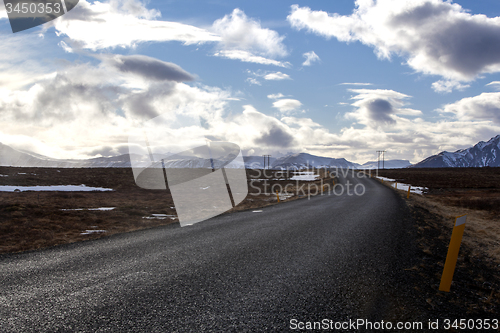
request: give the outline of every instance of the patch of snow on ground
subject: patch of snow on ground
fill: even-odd
[[[94,233],[104,233],[108,231],[105,230],[86,230],[83,232],[79,234],[82,235],[86,235]]]
[[[411,186],[410,191],[410,193],[413,193],[422,195],[423,191],[427,191],[429,189],[425,187],[413,186],[412,186],[408,184],[400,183],[396,183],[396,182],[396,180],[388,178],[382,177],[374,177],[380,179],[390,182],[395,182],[395,183],[390,186],[393,187],[399,190],[408,191],[408,187]]]
[[[82,184],[83,185],[62,185],[40,186],[16,186],[4,185],[0,186],[0,192],[14,192],[16,189],[22,192],[23,191],[113,191],[113,189],[97,187],[88,187]]]
[[[290,178],[290,180],[313,181],[316,180],[319,176],[320,175],[315,175],[314,172],[307,171],[309,172],[295,172],[293,177]]]
[[[142,218],[147,219],[165,219],[169,218],[173,220],[177,219],[177,217],[176,215],[158,214],[151,214],[151,216],[145,217]]]
[[[380,179],[384,181],[395,182],[395,181],[394,179],[378,176],[377,176],[374,178]]]
[[[285,200],[289,198],[293,197],[293,194],[290,194],[282,193],[280,194],[279,195],[279,199],[281,200]]]
[[[63,211],[79,211],[83,210],[96,211],[108,211],[113,210],[117,207],[101,207],[99,208],[85,208],[67,209],[60,209]]]

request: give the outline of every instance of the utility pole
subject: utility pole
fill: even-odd
[[[380,150],[376,151],[378,155],[377,168],[377,170],[380,169],[380,158],[382,155],[382,167],[383,165],[382,169],[386,168],[385,167],[385,149],[384,151]]]
[[[264,169],[266,169],[266,156],[267,158],[268,164],[267,162],[268,169],[270,166],[270,159],[271,155],[263,155],[264,159]]]

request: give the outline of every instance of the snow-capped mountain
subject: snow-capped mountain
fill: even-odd
[[[416,164],[412,167],[432,168],[441,167],[484,167],[488,166],[492,167],[496,167],[500,166],[500,135],[497,135],[486,142],[482,141],[472,147],[451,152],[444,151],[436,155],[431,156]]]

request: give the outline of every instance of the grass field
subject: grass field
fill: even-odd
[[[76,185],[109,188],[114,190],[107,192],[52,192],[48,191],[0,192],[0,253],[31,250],[50,246],[106,236],[113,234],[178,222],[172,196],[168,190],[147,190],[138,187],[135,183],[131,168],[77,168],[73,169],[0,167],[0,185],[25,186]],[[297,194],[296,188],[304,184],[319,183],[322,179],[312,182],[307,182],[291,180],[292,173],[284,173],[268,170],[246,170],[249,181],[249,196],[230,211],[253,209],[277,203],[277,197],[272,188],[284,188],[287,184],[289,192]],[[323,172],[319,172],[325,182],[331,182]],[[301,196],[294,195],[285,200],[295,200]],[[112,210],[91,210],[91,209],[112,207]],[[162,214],[167,216],[156,216],[152,214]],[[305,196],[309,194],[306,187]]]

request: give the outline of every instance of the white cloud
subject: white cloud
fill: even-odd
[[[267,74],[262,77],[266,80],[280,80],[291,79],[290,76],[284,73],[280,72],[274,72],[272,73]]]
[[[61,41],[57,44],[62,48],[63,48],[64,51],[68,53],[73,53],[73,49],[69,46],[63,41]]]
[[[494,92],[492,93],[485,93],[472,97],[464,98],[454,103],[445,105],[440,111],[454,114],[460,121],[491,121],[500,126],[500,92]]]
[[[322,127],[321,125],[313,121],[309,118],[302,118],[292,117],[288,116],[290,117],[285,117],[281,118],[281,121],[290,126],[295,126],[313,128],[318,128]]]
[[[270,99],[279,99],[285,97],[282,93],[279,93],[275,94],[270,94],[266,96]]]
[[[458,4],[440,0],[380,0],[378,1],[357,1],[355,9],[351,15],[330,14],[323,11],[314,11],[307,7],[292,6],[291,14],[287,18],[291,25],[298,30],[302,29],[329,38],[334,37],[343,42],[359,41],[364,44],[372,47],[379,58],[388,59],[394,54],[405,57],[408,65],[418,72],[442,76],[445,80],[464,81],[473,80],[482,73],[500,72],[500,48],[492,46],[500,44],[500,17],[490,18],[484,15],[474,15],[469,13]]]
[[[484,86],[492,86],[492,88],[496,90],[500,90],[500,81],[493,81],[489,83]]]
[[[236,60],[240,60],[244,62],[248,62],[261,64],[266,65],[272,65],[282,67],[289,67],[292,65],[288,62],[284,62],[267,58],[261,56],[257,56],[247,51],[239,50],[221,50],[214,53],[215,56],[224,57],[230,59]]]
[[[433,83],[432,82],[432,86],[433,90],[439,93],[449,93],[453,91],[454,89],[459,90],[463,90],[471,86],[467,84],[466,85],[462,84],[458,81],[454,80],[440,80]]]
[[[250,77],[245,80],[251,84],[256,85],[262,86],[261,85],[261,83],[255,78]]]
[[[275,31],[261,27],[260,22],[247,17],[244,12],[237,8],[229,15],[227,15],[220,19],[216,20],[213,25],[213,30],[221,36],[221,45],[224,50],[243,50],[267,57],[283,57],[288,55],[286,48],[282,42],[285,37],[280,35]]]
[[[272,80],[283,80],[287,79],[291,80],[290,76],[281,72],[272,72],[259,70],[257,71],[246,70],[247,73],[250,77],[246,79],[246,81],[251,83],[252,84],[261,85],[260,80],[259,82],[258,78],[262,78],[267,81]]]
[[[338,85],[349,85],[364,86],[369,86],[374,84],[370,83],[352,83],[346,82],[348,83],[341,83]]]
[[[285,113],[287,113],[291,111],[294,111],[302,106],[301,102],[295,99],[281,99],[274,102],[273,103],[273,107],[277,108],[280,112]]]
[[[155,42],[178,41],[187,44],[193,44],[209,42],[216,42],[222,40],[219,36],[204,29],[180,23],[154,20],[160,16],[159,11],[146,9],[142,3],[137,0],[101,2],[90,3],[85,0],[81,0],[75,8],[52,22],[58,34],[66,35],[75,44],[83,48],[94,50],[119,47],[133,47],[140,42]]]
[[[310,51],[303,54],[303,58],[304,57],[307,59],[301,64],[304,66],[310,66],[313,62],[317,61],[321,61],[319,57],[314,51]]]
[[[247,62],[251,62],[268,65],[272,65],[284,67],[289,67],[291,63],[274,60],[277,58],[287,56],[288,52],[285,45],[283,44],[284,36],[280,36],[276,31],[261,27],[260,21],[247,17],[242,10],[235,8],[232,13],[217,20],[213,23],[212,30],[220,36],[221,40],[218,46],[219,50],[215,55]]]
[[[136,47],[140,43],[178,41],[187,45],[191,44],[212,43],[216,44],[215,56],[247,62],[284,67],[290,67],[291,63],[277,60],[275,58],[287,56],[288,52],[283,42],[284,36],[281,36],[275,31],[261,27],[260,22],[247,17],[243,11],[236,9],[229,15],[215,21],[209,30],[181,23],[158,20],[161,15],[159,11],[147,9],[142,2],[137,0],[98,2],[90,3],[86,0],[81,0],[76,8],[50,23],[55,26],[58,35],[66,35],[72,48],[83,48],[93,50],[121,47],[126,48]]]
[[[9,89],[17,89],[34,84],[34,83],[54,74],[55,68],[51,62],[42,62],[35,60],[42,58],[50,58],[52,54],[51,50],[43,50],[43,39],[33,34],[13,34],[9,32],[5,34],[0,34],[1,43],[0,44],[0,86]]]
[[[4,4],[3,0],[1,3],[0,1],[0,20],[4,19],[8,19],[8,17]]]

